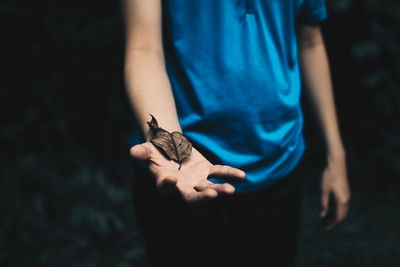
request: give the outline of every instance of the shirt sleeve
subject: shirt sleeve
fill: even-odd
[[[304,0],[303,4],[302,4],[300,12],[298,16],[298,22],[302,24],[312,25],[316,25],[320,23],[326,19],[327,17],[327,11],[326,7],[325,0]]]

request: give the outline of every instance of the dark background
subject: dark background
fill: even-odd
[[[0,138],[0,266],[145,266],[143,241],[137,228],[131,198],[132,160],[129,155],[129,135],[133,125],[133,117],[124,91],[123,74],[124,33],[119,1],[24,1],[2,1],[0,5]],[[348,170],[352,196],[349,213],[345,221],[331,232],[326,232],[318,217],[320,201],[319,179],[325,160],[322,140],[310,110],[305,107],[305,131],[308,147],[305,160],[307,166],[306,193],[303,209],[302,230],[298,261],[299,266],[400,266],[400,122],[400,52],[399,48],[400,6],[399,1],[365,0],[328,0],[328,7],[330,18],[322,25],[332,69],[340,127],[347,152]]]

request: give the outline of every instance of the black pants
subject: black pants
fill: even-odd
[[[165,196],[159,193],[156,189],[154,180],[143,167],[137,166],[134,179],[133,197],[137,219],[143,235],[147,243],[148,260],[152,266],[294,266],[300,221],[301,204],[303,188],[302,177],[299,173],[299,164],[290,174],[269,187],[255,193],[247,194],[236,194],[232,196],[220,197],[205,206],[197,207],[188,207],[178,196]]]

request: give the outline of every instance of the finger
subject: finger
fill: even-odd
[[[337,200],[337,205],[336,216],[336,220],[339,222],[343,221],[346,216],[348,208],[348,202],[344,201]]]
[[[210,187],[212,184],[213,183],[207,180],[206,181],[202,181],[197,184],[194,188],[196,191],[204,191],[209,188],[210,188]]]
[[[330,193],[329,190],[325,189],[322,189],[321,202],[321,208],[320,217],[325,217],[328,211]]]
[[[326,230],[330,230],[334,228],[341,220],[337,217],[337,216],[336,214],[335,218],[334,218],[330,221],[327,223]]]
[[[210,188],[207,189],[199,192],[194,190],[189,192],[185,193],[182,194],[184,201],[190,206],[199,206],[207,203],[216,197],[217,197],[218,193],[214,190]]]
[[[161,193],[168,194],[177,189],[176,188],[177,179],[174,177],[169,176],[164,178],[159,178],[156,183],[157,188]]]
[[[333,220],[326,226],[326,230],[328,230],[328,231],[333,229],[338,223],[339,222],[335,219]]]
[[[225,165],[213,165],[209,173],[209,176],[224,178],[236,178],[243,179],[246,177],[246,173],[242,170]]]
[[[338,199],[336,199],[336,207],[335,218],[330,222],[328,224],[326,228],[327,230],[331,230],[332,229],[339,223],[343,221],[346,216],[348,209],[348,202],[342,201]]]
[[[212,187],[214,189],[219,193],[217,194],[231,195],[235,192],[235,188],[230,184],[226,183],[222,184],[213,184]]]
[[[151,147],[147,142],[142,144],[136,145],[130,148],[130,152],[131,156],[139,160],[144,161],[149,159],[151,154]]]
[[[235,192],[235,188],[230,184],[226,183],[222,184],[215,184],[209,181],[205,181],[201,183],[200,183],[193,188],[198,191],[203,191],[209,188],[211,188],[215,190],[218,194],[229,195],[233,194]]]

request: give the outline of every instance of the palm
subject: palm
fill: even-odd
[[[214,198],[220,194],[230,194],[234,193],[234,187],[228,183],[222,184],[215,184],[208,180],[209,176],[225,178],[245,178],[245,173],[241,170],[224,165],[213,165],[194,148],[190,156],[182,164],[179,170],[179,164],[164,157],[157,148],[154,147],[149,141],[140,145],[135,146],[131,148],[131,155],[140,160],[146,161],[149,169],[156,179],[157,187],[162,191],[167,192],[173,190],[177,190],[188,204],[200,204]]]

